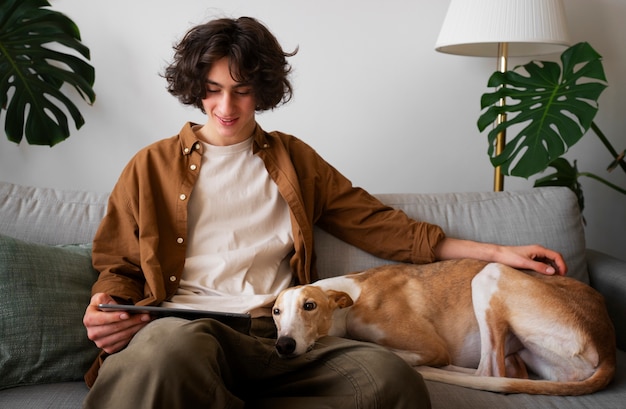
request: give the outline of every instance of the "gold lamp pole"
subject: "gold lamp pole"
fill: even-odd
[[[497,70],[503,73],[507,71],[508,43],[504,42],[498,44],[498,49]],[[494,170],[494,192],[503,191],[504,187],[504,175],[502,174],[501,167],[497,166]],[[503,129],[497,134],[495,151],[496,155],[500,155],[504,149],[506,142],[506,129]],[[497,126],[506,121],[506,113],[500,113],[497,118]],[[504,97],[500,99],[499,104],[502,107],[506,105],[506,101]]]

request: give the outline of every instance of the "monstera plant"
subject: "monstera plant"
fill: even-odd
[[[608,169],[612,170],[618,166],[626,173],[625,151],[618,153],[593,120],[598,110],[598,99],[607,85],[600,55],[587,43],[582,42],[569,48],[561,54],[561,65],[555,62],[534,61],[506,72],[496,72],[489,78],[488,87],[495,87],[496,91],[483,94],[480,107],[484,110],[478,121],[478,128],[482,132],[502,114],[506,114],[506,120],[497,125],[488,133],[489,153],[493,166],[500,166],[503,174],[527,178],[544,171],[550,166],[555,172],[535,181],[535,186],[567,186],[577,194],[580,207],[584,209],[584,197],[578,179],[583,176],[592,178],[626,195],[626,190],[593,173],[578,171],[576,161],[571,164],[562,155],[582,138],[591,128],[609,152],[613,160]],[[510,137],[501,153],[497,155],[495,149],[497,134],[505,128]],[[500,99],[507,100],[506,104],[499,104]]]
[[[84,123],[84,119],[79,110],[66,94],[68,85],[70,91],[72,86],[84,100],[91,104],[96,100],[93,88],[95,76],[94,68],[84,60],[90,58],[89,49],[81,42],[79,30],[74,22],[61,13],[51,10],[49,2],[45,0],[1,0],[0,5],[0,106],[3,116],[5,132],[8,139],[19,144],[23,137],[31,144],[53,146],[69,137],[68,112],[78,130]]]

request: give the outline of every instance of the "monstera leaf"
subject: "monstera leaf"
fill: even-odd
[[[533,61],[512,71],[493,73],[488,82],[488,87],[500,87],[494,92],[484,94],[481,99],[481,109],[488,108],[478,119],[478,127],[481,132],[495,121],[499,114],[507,114],[507,119],[492,129],[488,134],[489,148],[489,155],[494,166],[500,166],[503,174],[523,177],[527,178],[546,169],[551,162],[561,156],[585,134],[591,125],[598,109],[597,99],[606,87],[606,80],[600,56],[588,43],[579,43],[567,49],[561,56],[562,70],[558,63]],[[507,143],[501,154],[495,155],[495,144],[497,135],[502,129],[507,129]],[[498,101],[505,98],[507,102],[504,106],[499,106]],[[523,68],[527,75],[516,72]]]
[[[549,167],[553,168],[555,172],[538,179],[534,182],[534,187],[555,186],[563,186],[567,187],[575,193],[577,197],[579,207],[581,211],[584,209],[585,202],[582,187],[578,179],[581,175],[578,170],[577,165],[577,161],[574,160],[572,165],[564,158],[558,158],[550,163]]]
[[[67,113],[71,116],[78,130],[84,123],[84,119],[77,107],[64,93],[61,87],[66,84],[75,89],[82,98],[91,104],[95,101],[95,94],[92,88],[95,77],[94,68],[76,55],[76,53],[89,60],[89,49],[81,43],[79,30],[75,24],[65,15],[47,8],[51,5],[45,0],[1,0],[0,5],[0,106],[4,112],[5,132],[9,140],[19,143],[25,134],[28,143],[51,146],[66,139],[70,135]],[[65,48],[75,51],[74,55],[58,51]]]

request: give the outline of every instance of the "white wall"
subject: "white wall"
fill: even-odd
[[[495,60],[446,55],[434,52],[434,45],[449,1],[419,0],[319,0],[315,1],[271,0],[188,0],[177,2],[169,0],[51,0],[54,8],[69,15],[80,27],[84,43],[91,49],[96,78],[97,101],[92,108],[80,103],[87,124],[55,148],[18,145],[0,137],[0,179],[28,185],[109,191],[131,155],[148,143],[175,134],[186,120],[203,121],[202,113],[183,107],[165,91],[165,81],[158,76],[171,56],[171,46],[192,25],[214,17],[252,15],[266,23],[288,51],[299,45],[300,52],[291,59],[294,70],[295,98],[287,105],[258,118],[266,130],[278,129],[302,137],[356,184],[374,193],[403,192],[491,191],[493,171],[486,155],[486,136],[476,131],[480,95],[488,90],[485,82],[495,67]],[[622,77],[626,70],[625,26],[626,4],[623,0],[565,0],[573,42],[588,41],[602,54],[610,86],[601,98],[601,109],[596,121],[620,150],[626,148],[626,80]],[[587,232],[588,246],[626,258],[626,198],[592,181],[585,181]],[[579,168],[602,173],[610,159],[591,133],[569,155],[579,159]],[[504,188],[514,190],[532,187],[532,182],[507,177]],[[626,186],[626,176],[619,174],[611,176],[614,181]]]

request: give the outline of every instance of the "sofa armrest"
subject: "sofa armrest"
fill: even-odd
[[[609,255],[593,250],[588,249],[586,255],[591,286],[601,293],[604,296],[611,319],[615,327],[618,348],[622,350],[626,350],[626,322],[623,317],[626,317],[626,261],[618,259]]]

